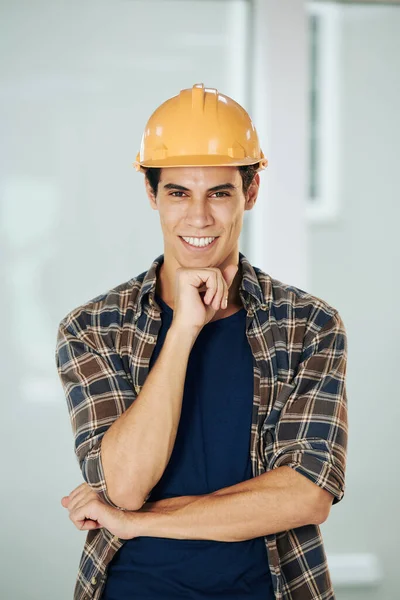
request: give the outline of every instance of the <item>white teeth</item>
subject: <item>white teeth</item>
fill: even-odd
[[[209,245],[215,238],[216,237],[197,238],[183,237],[184,240],[191,245],[199,247],[201,247]]]

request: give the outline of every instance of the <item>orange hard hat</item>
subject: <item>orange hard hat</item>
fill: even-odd
[[[156,109],[150,117],[145,127],[139,152],[133,165],[137,171],[145,171],[147,167],[221,166],[257,165],[257,171],[264,169],[268,162],[260,148],[258,136],[250,117],[243,107],[229,97],[220,93],[215,88],[205,88],[201,82],[191,88],[182,90],[179,94],[167,100]]]

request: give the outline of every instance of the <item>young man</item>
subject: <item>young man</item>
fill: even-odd
[[[75,450],[85,482],[61,500],[76,528],[88,531],[75,588],[74,600],[89,598],[105,600],[203,598],[302,600],[335,599],[319,526],[328,517],[330,508],[344,497],[347,446],[346,331],[337,310],[321,299],[273,278],[250,263],[237,246],[245,211],[255,207],[260,181],[258,172],[267,164],[248,113],[230,98],[199,84],[164,102],[148,120],[135,167],[145,172],[145,184],[151,207],[159,212],[164,241],[164,253],[155,259],[148,270],[71,311],[59,324],[56,353],[57,369],[66,394],[75,440]]]

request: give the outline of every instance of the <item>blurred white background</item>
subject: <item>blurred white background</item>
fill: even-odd
[[[200,81],[239,101],[252,116],[270,166],[261,175],[260,195],[254,209],[246,213],[239,249],[256,265],[282,281],[298,286],[324,299],[339,310],[348,332],[349,447],[345,497],[321,526],[337,600],[399,600],[397,577],[398,543],[400,533],[397,431],[400,420],[400,399],[393,375],[398,367],[400,326],[397,314],[400,250],[397,234],[400,215],[400,6],[396,3],[308,2],[297,0],[93,0],[76,2],[0,0],[0,249],[2,329],[1,360],[2,418],[2,477],[1,510],[3,537],[1,556],[0,598],[6,600],[70,600],[86,533],[75,529],[59,500],[83,481],[75,455],[66,402],[57,376],[54,354],[58,322],[73,308],[146,270],[164,248],[157,212],[151,209],[144,191],[143,176],[132,168],[146,120],[161,102]]]

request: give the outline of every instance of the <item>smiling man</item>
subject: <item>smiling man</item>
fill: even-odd
[[[238,249],[245,210],[255,208],[260,182],[259,172],[268,165],[249,115],[237,102],[215,90],[198,84],[165,101],[148,119],[135,165],[145,176],[145,187],[151,207],[159,213],[165,251],[145,271],[69,312],[59,324],[56,353],[57,368],[66,395],[75,441],[75,451],[85,481],[61,500],[76,528],[88,530],[75,588],[74,600],[176,599],[181,598],[284,600],[330,600],[335,598],[319,525],[328,518],[330,508],[344,497],[347,444],[347,397],[346,392],[347,336],[339,312],[324,300],[274,278],[252,264]]]

